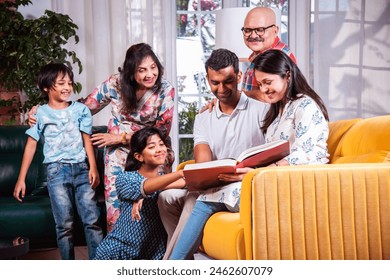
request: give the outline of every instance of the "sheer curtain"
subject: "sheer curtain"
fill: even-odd
[[[390,24],[389,20],[390,10],[390,0],[375,1],[361,0],[342,0],[334,1],[312,0],[311,14],[312,18],[312,43],[311,47],[312,55],[312,79],[315,88],[323,98],[330,113],[331,120],[350,118],[364,118],[381,115],[390,114],[390,85],[388,81],[390,76]]]

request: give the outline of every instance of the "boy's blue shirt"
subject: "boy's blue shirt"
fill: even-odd
[[[92,130],[92,116],[90,110],[82,103],[71,101],[69,106],[63,109],[57,110],[51,108],[46,104],[39,107],[36,114],[37,120],[37,124],[27,130],[25,133],[37,141],[42,137],[44,141],[44,147],[43,151],[44,155],[44,163],[58,162],[71,163],[85,162],[86,154],[81,133],[91,134]]]

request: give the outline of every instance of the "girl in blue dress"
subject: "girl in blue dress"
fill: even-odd
[[[181,188],[185,186],[182,170],[164,175],[159,173],[159,166],[165,163],[167,152],[166,141],[161,131],[154,127],[147,127],[138,131],[132,136],[130,144],[130,152],[127,159],[125,171],[117,176],[116,181],[116,187],[117,193],[120,203],[120,214],[118,220],[113,229],[98,246],[95,259],[129,260],[134,259],[162,259],[165,250],[167,236],[159,215],[157,200],[159,192],[164,189],[173,188]]]

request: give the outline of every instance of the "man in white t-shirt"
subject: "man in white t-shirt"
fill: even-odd
[[[244,150],[264,143],[264,137],[261,131],[262,121],[267,110],[268,105],[247,97],[246,95],[238,90],[238,86],[241,80],[238,57],[230,51],[225,49],[218,49],[213,52],[205,65],[208,82],[211,90],[218,100],[212,111],[206,111],[196,116],[194,127],[194,157],[196,162],[204,162],[212,160],[227,158],[235,158]],[[186,223],[192,212],[196,199],[203,201],[217,203],[223,210],[238,211],[239,207],[239,198],[242,178],[247,170],[242,170],[242,174],[235,175],[231,174],[224,176],[230,183],[221,188],[208,190],[200,193],[196,192],[189,192],[185,189],[166,190],[160,193],[159,202],[159,208],[161,217],[168,234],[168,245],[164,259],[170,258],[171,254]],[[199,228],[200,236],[191,246],[195,248],[199,245],[203,228]],[[184,259],[192,259],[193,251],[185,253]]]

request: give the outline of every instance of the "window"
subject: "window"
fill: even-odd
[[[228,7],[233,7],[231,1],[215,0],[176,0],[176,6],[177,38],[176,42],[177,58],[177,84],[178,110],[178,121],[179,163],[193,158],[193,126],[195,117],[201,107],[213,98],[208,86],[206,79],[206,73],[204,68],[204,64],[215,46],[215,12],[220,9]],[[281,39],[288,44],[288,0],[271,0],[253,1],[243,0],[241,1],[235,1],[239,7],[245,7],[266,6],[277,8],[281,11],[281,21],[280,25],[281,35]]]
[[[389,17],[389,4],[382,1],[375,4],[371,1],[337,0],[328,1],[320,0],[311,0],[311,44],[310,48],[311,60],[311,83],[324,101],[328,109],[331,120],[372,117],[389,113],[388,105],[390,101],[388,93],[390,88],[389,83],[383,82],[389,77],[390,65],[389,44],[390,40],[388,35],[390,30]]]

